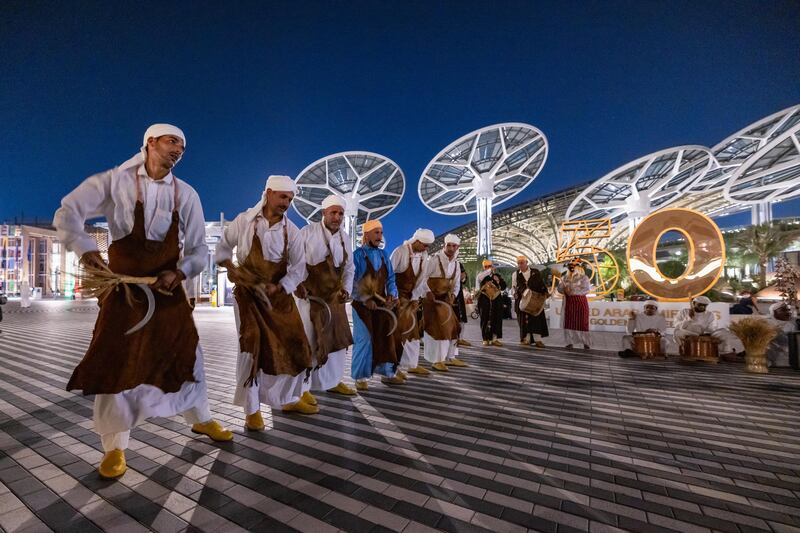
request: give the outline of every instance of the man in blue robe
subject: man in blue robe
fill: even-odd
[[[381,375],[383,383],[395,385],[403,384],[404,380],[397,375],[399,333],[396,327],[396,319],[391,310],[395,305],[398,295],[393,267],[388,253],[380,247],[383,241],[383,231],[381,223],[376,220],[371,220],[362,225],[363,237],[362,246],[356,249],[353,254],[355,268],[352,312],[354,341],[351,368],[351,376],[356,382],[357,389],[362,391],[367,390],[369,378],[375,373]]]

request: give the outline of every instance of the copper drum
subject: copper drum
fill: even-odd
[[[653,332],[640,332],[633,334],[634,351],[638,354],[641,359],[649,359],[664,356],[661,352],[661,335]]]
[[[495,299],[499,296],[501,291],[497,285],[493,282],[486,282],[481,288],[480,292],[484,294],[491,300]]]
[[[533,316],[538,316],[544,308],[545,302],[547,298],[546,294],[537,293],[530,290],[531,289],[526,289],[521,296],[519,306],[521,311],[522,311]]]
[[[700,335],[698,336],[689,336],[684,339],[682,355],[685,360],[707,361],[717,363],[719,358],[718,348],[719,340],[710,335]]]

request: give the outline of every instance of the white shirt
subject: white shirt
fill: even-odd
[[[281,260],[284,248],[284,225],[287,229],[288,245],[288,258],[287,273],[279,282],[287,294],[291,294],[306,277],[306,268],[304,244],[297,226],[284,215],[283,219],[270,227],[267,221],[261,214],[261,204],[238,215],[226,228],[220,241],[216,247],[215,262],[218,264],[226,260],[232,259],[234,248],[236,252],[237,263],[243,262],[249,254],[254,234],[256,231],[262,245],[262,251],[265,261],[277,262]]]
[[[665,317],[658,313],[652,316],[648,316],[641,311],[636,313],[635,318],[628,320],[627,327],[628,333],[640,332],[644,332],[648,330],[654,330],[658,331],[662,334],[666,334],[667,325]]]
[[[526,271],[522,272],[519,270],[515,271],[514,276],[513,274],[512,279],[511,290],[512,294],[516,294],[517,282],[517,274],[521,272],[526,282],[530,279],[531,271],[530,266]],[[527,289],[527,284],[526,287]]]
[[[461,289],[460,272],[460,266],[456,255],[452,260],[448,258],[444,251],[441,250],[427,259],[424,276],[426,280],[425,290],[427,293],[427,279],[433,277],[445,277],[449,280],[453,280],[454,284],[451,291],[454,297],[459,295]],[[442,271],[442,265],[444,268],[444,274]]]
[[[695,312],[694,319],[689,316],[691,309],[686,307],[680,311],[675,320],[674,325],[674,329],[697,329],[705,333],[710,333],[718,329],[716,323],[716,318],[713,312],[705,311],[701,313]]]
[[[107,220],[112,241],[119,240],[130,234],[133,228],[136,199],[136,174],[140,175],[139,184],[144,210],[144,225],[147,239],[163,241],[171,224],[174,205],[174,186],[178,186],[179,240],[182,244],[182,256],[178,261],[177,265],[187,278],[195,277],[203,271],[206,265],[208,253],[205,237],[205,221],[201,203],[197,192],[184,181],[176,178],[170,173],[161,180],[154,180],[148,177],[140,156],[136,156],[120,166],[90,177],[62,199],[61,206],[55,213],[53,224],[57,230],[59,238],[68,249],[80,256],[87,252],[98,250],[95,240],[85,232],[84,225],[87,220],[103,216]]]
[[[576,273],[571,276],[568,272],[560,280],[557,288],[558,292],[564,294],[567,287],[570,289],[570,295],[585,295],[590,292],[591,286],[589,279],[585,274]]]
[[[351,295],[355,270],[352,247],[349,236],[340,228],[336,234],[332,234],[324,225],[322,221],[319,222],[312,223],[300,229],[300,237],[304,244],[306,264],[315,265],[326,260],[329,252],[332,256],[334,266],[338,268],[341,264],[344,256],[343,252],[347,253],[347,260],[344,267],[343,278],[343,289]],[[344,244],[344,251],[342,247],[342,240]],[[330,253],[328,247],[330,245]]]
[[[411,258],[411,263],[412,271],[415,275],[419,273],[428,257],[427,251],[419,252],[414,252],[411,248],[411,241],[404,241],[404,243],[393,251],[390,258],[395,274],[399,274],[406,271],[409,263],[409,255]],[[426,277],[424,272],[417,276],[416,283],[412,292],[411,299],[417,299],[424,296],[427,291],[425,283]]]

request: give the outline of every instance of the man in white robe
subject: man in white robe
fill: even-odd
[[[243,408],[246,416],[245,427],[249,430],[257,431],[265,428],[260,409],[261,402],[289,413],[316,414],[319,407],[302,401],[303,382],[311,368],[311,350],[292,294],[305,277],[306,264],[304,244],[298,228],[285,214],[297,188],[289,176],[269,176],[262,198],[254,207],[240,214],[228,225],[216,247],[215,263],[228,269],[228,277],[237,286],[234,290],[234,308],[240,340],[240,349],[238,354],[236,388],[233,403]],[[266,282],[264,291],[268,300],[281,300],[282,308],[278,311],[269,303],[265,309],[259,302],[259,297],[252,295],[238,269],[252,254],[262,263],[283,266],[275,269],[277,279]],[[242,343],[252,334],[258,341],[251,344],[262,350],[261,355],[242,350]],[[250,317],[245,312],[261,316],[256,318],[260,331],[251,333],[245,330]],[[278,321],[285,317],[289,322],[289,331]],[[253,243],[260,243],[261,249],[253,249]],[[238,266],[233,263],[234,249]],[[276,369],[265,373],[264,367]]]
[[[461,289],[461,272],[459,262],[457,258],[460,244],[449,238],[443,249],[427,259],[424,275],[426,282],[425,305],[435,304],[436,295],[432,289],[434,283],[444,283],[445,279],[449,287],[449,297],[446,303],[450,308],[450,312],[440,324],[429,324],[426,319],[424,338],[424,356],[432,364],[432,368],[439,371],[448,371],[447,366],[466,367],[467,363],[459,359],[458,336],[461,326],[455,313],[452,309],[452,305]],[[447,325],[447,329],[454,328],[455,335],[451,335],[449,339],[441,335],[443,325]],[[434,338],[433,331],[436,331],[436,336],[441,338]],[[431,328],[435,326],[436,330]]]
[[[626,324],[628,335],[624,335],[622,341],[623,347],[623,351],[619,352],[620,357],[630,357],[635,356],[633,336],[634,333],[659,333],[661,336],[660,343],[662,355],[666,353],[666,339],[665,337],[667,326],[666,320],[664,316],[658,313],[658,302],[654,300],[650,300],[644,303],[643,312],[639,313],[635,311],[631,311],[631,316]]]
[[[397,309],[399,313],[404,313],[404,306],[410,306],[415,317],[419,299],[425,295],[425,263],[428,258],[427,248],[434,242],[433,232],[428,229],[421,228],[416,230],[412,237],[404,242],[392,252],[390,258],[395,274],[395,281],[398,289],[399,299]],[[402,340],[402,353],[399,363],[399,374],[401,378],[406,379],[406,372],[422,375],[429,375],[429,371],[419,365],[420,347],[419,328],[417,327]]]
[[[591,284],[589,279],[585,274],[578,260],[574,259],[567,264],[567,272],[564,272],[557,286],[557,291],[563,295],[562,314],[562,326],[565,336],[566,348],[570,349],[576,344],[583,344],[584,349],[590,349],[589,316],[589,309],[587,295],[591,289]]]
[[[155,124],[146,130],[140,152],[120,166],[92,176],[63,198],[53,222],[62,243],[79,257],[84,267],[110,268],[99,253],[95,240],[84,230],[86,220],[102,216],[107,220],[113,248],[133,240],[166,242],[177,221],[178,241],[182,243],[182,257],[177,261],[175,270],[163,270],[151,288],[182,298],[181,280],[196,277],[204,268],[208,251],[205,242],[205,224],[200,198],[192,187],[172,174],[172,168],[182,159],[187,140],[179,128],[166,124]],[[167,392],[151,383],[153,379],[117,393],[100,393],[94,386],[92,378],[77,379],[84,393],[95,392],[93,421],[105,454],[98,473],[105,478],[119,477],[127,470],[124,451],[128,446],[130,430],[149,417],[169,417],[181,413],[194,432],[204,434],[218,441],[230,441],[234,436],[212,418],[208,402],[202,350],[198,341],[194,350],[193,381],[186,380],[176,392]],[[119,353],[111,357],[117,363],[106,365],[105,376],[123,372],[134,360],[119,360],[131,356],[146,358],[148,354],[136,353],[132,345],[148,336],[148,331],[157,331],[148,338],[158,344],[165,326],[158,321],[160,311],[157,304],[152,320],[130,337],[126,333],[110,341],[118,346]],[[178,323],[168,325],[175,329],[188,328],[196,334],[189,310]],[[93,345],[112,330],[97,326],[93,336]],[[107,313],[114,297],[107,297],[99,315]],[[166,345],[167,350],[181,350],[180,344],[173,347]],[[159,292],[155,302],[167,301]],[[135,264],[138,257],[122,258]],[[169,246],[179,246],[173,240]]]
[[[317,274],[310,271],[313,265],[321,265],[330,259],[332,268],[341,269],[341,293],[339,297],[341,302],[347,302],[352,292],[354,272],[353,253],[350,237],[341,227],[344,216],[345,200],[337,195],[330,195],[322,202],[322,212],[323,216],[321,220],[307,225],[300,230],[300,236],[304,244],[306,264],[309,268],[305,278]],[[304,384],[303,400],[314,405],[318,404],[311,391],[326,391],[346,395],[356,395],[356,390],[343,382],[345,368],[347,347],[327,354],[327,361],[321,367],[316,359],[310,380]],[[296,301],[313,352],[316,353],[318,340],[311,320],[311,301],[305,297],[305,287]]]
[[[711,303],[710,299],[704,296],[698,296],[693,299],[689,307],[680,311],[674,322],[674,338],[679,347],[682,347],[685,339],[690,336],[711,335],[720,341],[719,353],[741,352],[745,350],[740,340],[727,329],[718,327],[714,312],[706,310]]]

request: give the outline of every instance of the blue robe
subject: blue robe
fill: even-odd
[[[364,245],[354,250],[353,259],[355,268],[354,281],[354,299],[359,299],[358,288],[359,282],[364,276],[367,270],[367,262],[368,260],[375,271],[381,269],[381,258],[387,269],[387,275],[386,294],[396,298],[398,294],[395,279],[395,275],[389,255],[385,250]],[[368,328],[354,310],[352,314],[353,324],[353,336],[354,340],[351,367],[351,375],[354,380],[369,379],[373,375],[372,360],[372,342]],[[395,365],[388,363],[384,363],[375,367],[374,372],[387,377],[393,377],[395,373]]]

